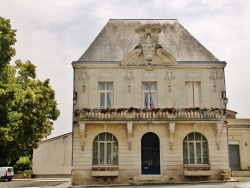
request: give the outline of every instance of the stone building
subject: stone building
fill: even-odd
[[[105,26],[83,55],[76,61],[72,63],[74,74],[74,100],[73,137],[72,183],[77,184],[139,183],[144,182],[176,182],[199,179],[215,180],[219,178],[219,174],[222,170],[228,172],[226,176],[230,176],[228,149],[228,134],[225,103],[226,95],[224,77],[224,70],[227,62],[220,61],[201,44],[176,20],[109,20]]]
[[[237,118],[231,118],[229,117],[228,121],[229,129],[229,133],[228,137],[229,141],[229,150],[230,156],[229,154],[230,163],[230,167],[232,171],[243,170],[250,170],[250,119]],[[248,172],[248,176],[250,176],[250,172]]]
[[[33,150],[33,158],[32,165],[33,174],[35,174],[35,177],[71,177],[71,173],[70,166],[71,168],[72,146],[72,133],[68,133],[53,138],[47,139],[44,140],[38,143],[39,147],[38,148]]]

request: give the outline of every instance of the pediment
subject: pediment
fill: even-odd
[[[160,44],[158,42],[158,36],[162,29],[159,27],[152,25],[147,24],[143,26],[136,29],[135,28],[135,32],[139,35],[140,41],[138,45],[136,46],[134,50],[133,50],[125,56],[121,62],[121,65],[152,65],[177,65],[177,61],[176,60],[172,55],[162,48]]]
[[[135,49],[133,50],[125,56],[121,62],[121,65],[129,66],[136,65],[173,65],[177,65],[177,61],[176,60],[171,54],[166,51],[162,49],[159,49],[158,48],[157,53],[151,60],[146,60],[142,54],[140,49]]]

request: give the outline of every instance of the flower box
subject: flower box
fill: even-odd
[[[118,176],[118,171],[92,171],[92,176]]]
[[[13,179],[30,179],[31,178],[31,174],[14,174]]]
[[[185,170],[184,172],[184,176],[210,176],[211,175],[211,171],[209,170],[202,170],[204,171],[200,170],[192,170],[194,171],[190,170],[192,171],[188,170]]]
[[[232,176],[235,177],[250,177],[250,171],[232,171]]]

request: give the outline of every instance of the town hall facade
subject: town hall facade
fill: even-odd
[[[97,184],[130,183],[138,184],[146,182],[178,182],[192,180],[214,180],[220,178],[222,170],[228,176],[230,176],[228,147],[229,143],[228,138],[227,111],[226,106],[225,73],[226,62],[220,61],[201,44],[176,20],[109,20],[105,26],[83,55],[76,61],[72,63],[74,74],[74,100],[72,158],[72,184]]]

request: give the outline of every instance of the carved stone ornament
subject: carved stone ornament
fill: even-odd
[[[85,68],[81,70],[81,78],[82,80],[86,80],[89,79],[88,72],[87,74],[87,69]]]
[[[79,134],[81,147],[82,151],[84,151],[84,149],[86,138],[86,124],[83,122],[79,122],[78,130]]]
[[[134,50],[133,50],[124,57],[121,63],[121,65],[128,65],[126,66],[133,65],[177,65],[177,63],[174,57],[169,53],[162,48],[160,44],[158,44],[158,36],[162,29],[158,27],[148,24],[136,29],[135,32],[139,35],[140,39],[140,43],[136,46]]]
[[[167,79],[168,88],[168,92],[171,92],[172,80],[176,79],[175,78],[173,73],[171,69],[167,69],[165,76],[166,81]]]
[[[216,124],[212,124],[211,127],[215,135],[216,141],[215,141],[217,148],[217,150],[220,150],[221,141],[223,129],[224,129],[223,124],[224,123],[214,123]]]
[[[133,72],[131,68],[127,68],[126,72],[125,73],[124,79],[127,80],[128,90],[128,92],[131,92],[131,82],[134,78]]]
[[[176,128],[175,127],[175,123],[169,123],[169,141],[170,149],[172,150],[173,149],[174,141],[174,136]]]
[[[223,123],[217,123],[215,127],[216,131],[216,141],[217,149],[220,150],[221,138],[221,137],[223,130]]]
[[[222,78],[221,74],[220,76],[217,69],[218,68],[211,68],[210,75],[209,79],[213,80],[214,83],[212,84],[214,85],[213,88],[214,92],[218,91],[217,90],[217,80]]]
[[[126,71],[124,79],[126,80],[130,80],[134,79],[133,72],[131,69],[132,68],[128,68]]]
[[[131,150],[132,143],[133,133],[133,122],[127,122],[127,135],[128,149]]]

